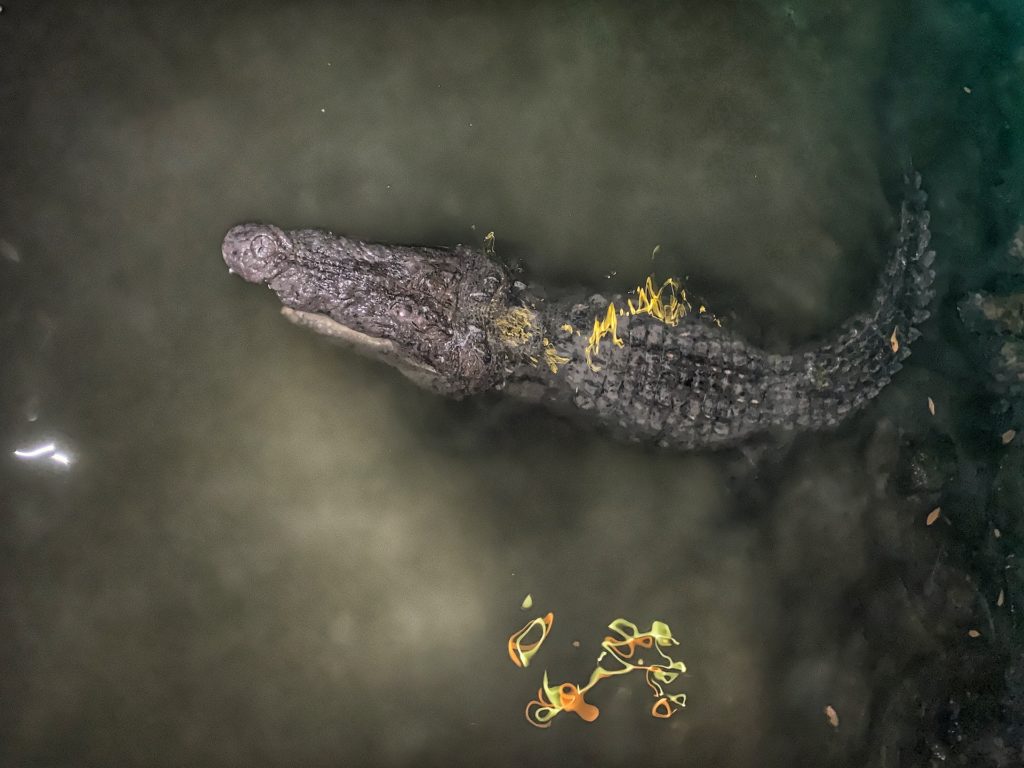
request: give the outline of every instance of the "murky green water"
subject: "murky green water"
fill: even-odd
[[[996,413],[955,308],[960,295],[991,282],[1021,213],[1021,19],[1010,3],[512,4],[275,3],[164,5],[10,2],[0,14],[0,547],[0,765],[450,765],[927,766],[1008,717],[999,682],[1014,649],[1012,611],[1024,594],[1001,574],[1017,542],[1012,505],[996,541],[991,491],[1012,415]],[[341,351],[280,319],[274,297],[228,275],[218,251],[225,229],[242,220],[328,227],[368,239],[429,244],[479,243],[487,230],[541,282],[625,291],[650,272],[683,275],[730,324],[779,349],[813,338],[868,302],[903,161],[912,156],[931,193],[941,296],[911,363],[873,407],[837,432],[803,437],[754,475],[735,455],[664,454],[622,445],[544,413],[487,398],[455,405],[418,390],[391,370]],[[609,620],[667,621],[681,643],[688,707],[668,721],[654,720],[642,679],[610,680],[593,697],[602,714],[593,725],[563,714],[548,731],[533,730],[521,716],[546,667],[554,680],[586,680]],[[506,657],[506,638],[536,612],[555,612],[555,629],[532,667],[518,671]],[[900,482],[913,445],[940,461],[938,490]],[[923,515],[941,503],[944,525],[927,527]],[[13,455],[52,442],[55,448],[37,459]]]

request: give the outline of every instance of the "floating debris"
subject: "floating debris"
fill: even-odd
[[[533,606],[533,601],[532,594],[527,594],[523,600],[521,606],[521,610],[527,610]]]
[[[936,407],[934,402],[932,398],[928,396],[927,402],[930,415],[935,416],[936,414]]]
[[[897,328],[894,329],[890,338],[890,346],[894,354],[899,352],[900,347],[899,341],[897,335]]]
[[[574,648],[579,648],[580,646],[580,642],[579,640],[575,640],[571,643]]]
[[[838,728],[839,724],[839,718],[837,712],[833,706],[828,705],[824,708],[824,712],[829,723],[833,728]]]
[[[1007,445],[1014,440],[1016,434],[1016,430],[1010,429],[1002,434],[1001,439],[1003,445]]]
[[[976,629],[972,629],[967,632],[969,637],[974,638],[978,638],[981,636],[981,632]]]
[[[593,722],[601,714],[597,707],[586,702],[584,698],[585,691],[581,691],[576,685],[568,682],[556,687],[551,687],[545,670],[542,686],[538,691],[537,699],[533,700],[527,705],[526,712],[527,720],[537,727],[544,728],[550,727],[551,720],[562,711],[574,712],[586,722]]]
[[[522,347],[534,344],[540,336],[543,361],[553,374],[557,373],[560,366],[569,362],[570,358],[559,353],[551,341],[545,337],[541,337],[535,325],[536,314],[525,307],[514,307],[492,321],[495,328],[508,345],[515,347]],[[527,358],[535,365],[540,365],[541,358],[528,353]],[[571,330],[571,326],[562,326],[563,330],[567,327]]]
[[[660,287],[655,288],[653,275],[647,277],[645,283],[635,289],[636,303],[631,299],[627,299],[627,309],[616,308],[614,302],[610,303],[603,319],[597,316],[585,352],[587,364],[593,370],[600,370],[593,364],[592,357],[600,352],[600,343],[605,337],[610,335],[615,346],[623,347],[623,342],[617,335],[617,317],[626,315],[633,316],[648,315],[670,326],[676,326],[682,318],[692,313],[693,306],[680,282],[672,278],[665,280]],[[721,327],[721,321],[708,311],[703,304],[697,314],[706,315],[716,326]]]
[[[625,344],[617,335],[617,316],[614,303],[610,303],[604,319],[595,318],[593,329],[588,341],[585,351],[585,355],[588,366],[593,370],[597,370],[592,361],[592,356],[600,352],[600,343],[604,337],[610,335],[613,345],[621,347]]]
[[[937,507],[928,514],[926,521],[926,526],[931,526],[940,518],[941,514],[941,507]]]
[[[687,670],[683,661],[675,661],[661,649],[679,644],[667,625],[659,621],[654,621],[649,631],[643,632],[634,624],[624,619],[616,619],[608,626],[615,635],[604,637],[601,654],[587,684],[581,688],[572,683],[550,686],[546,671],[536,699],[528,702],[525,712],[526,720],[536,727],[547,728],[555,717],[563,711],[574,712],[587,722],[595,720],[600,713],[597,707],[585,701],[585,695],[601,680],[641,670],[656,699],[651,708],[651,716],[662,719],[667,718],[686,705],[686,694],[669,694],[663,689]],[[661,662],[647,664],[641,659],[631,662],[638,648],[652,649],[662,658]],[[602,660],[611,657],[617,664],[610,669],[601,665]]]
[[[627,300],[630,315],[636,315],[647,314],[671,326],[677,325],[680,319],[690,313],[692,305],[688,299],[686,292],[674,279],[667,279],[658,289],[654,288],[652,276],[648,276],[643,286],[638,286],[635,290],[637,301],[635,306],[632,300]],[[662,298],[662,294],[668,289],[668,298]]]
[[[524,346],[534,340],[537,334],[533,322],[535,314],[525,307],[515,307],[494,319],[493,324],[507,343],[515,347]]]
[[[997,597],[996,604],[997,607],[1002,607],[1005,601],[1005,597],[1004,590],[1000,589]]]
[[[525,625],[522,629],[510,636],[508,643],[508,652],[511,659],[517,667],[524,668],[528,666],[532,658],[538,651],[550,632],[553,621],[553,613],[549,612],[546,616],[536,618]],[[525,642],[525,637],[536,628],[540,635],[536,641],[530,642]]]
[[[570,357],[559,354],[548,338],[542,338],[542,353],[546,364],[552,374],[556,374],[560,366],[570,362]]]
[[[993,528],[993,535],[996,539],[1001,538],[1001,530],[997,528]]]

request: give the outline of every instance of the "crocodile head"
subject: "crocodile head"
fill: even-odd
[[[387,362],[424,387],[456,398],[494,387],[505,369],[500,341],[488,332],[492,318],[508,309],[510,281],[504,269],[479,252],[463,246],[450,249],[379,245],[342,237],[319,230],[285,231],[271,225],[244,224],[233,227],[223,239],[222,254],[229,268],[249,282],[266,285],[276,293],[289,320],[336,339]]]

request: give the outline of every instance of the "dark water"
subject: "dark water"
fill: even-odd
[[[1024,595],[1012,558],[1021,547],[1018,443],[1000,444],[1020,410],[991,389],[977,337],[963,325],[957,304],[968,291],[1014,284],[1011,240],[1021,220],[1024,42],[1016,3],[795,2],[784,4],[247,3],[243,4],[8,3],[0,14],[0,716],[0,765],[534,765],[843,766],[1016,765],[1012,673],[1022,642],[1014,614]],[[487,399],[453,405],[418,390],[392,371],[337,350],[280,319],[273,297],[228,275],[218,252],[224,230],[243,219],[328,228],[379,241],[477,245],[488,230],[541,281],[626,290],[650,271],[684,275],[735,328],[780,349],[814,338],[869,301],[901,171],[911,158],[931,192],[940,295],[910,364],[873,407],[837,432],[803,437],[752,474],[735,455],[667,454],[621,445],[545,414]],[[608,681],[591,695],[602,714],[592,725],[564,713],[547,732],[532,729],[521,716],[546,667],[554,680],[586,681],[609,620],[667,621],[681,643],[688,707],[668,721],[651,719],[648,690],[638,678]],[[505,639],[535,613],[555,612],[554,632],[529,670],[517,670],[506,657]],[[939,525],[923,524],[932,507],[943,506]],[[14,454],[54,443],[40,458]]]

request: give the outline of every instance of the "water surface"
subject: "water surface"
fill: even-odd
[[[0,14],[0,240],[2,606],[6,631],[0,635],[0,763],[7,765],[925,765],[930,749],[900,691],[922,656],[948,645],[929,621],[962,631],[942,610],[922,621],[902,579],[941,550],[891,482],[902,435],[952,431],[971,377],[939,321],[929,324],[921,351],[876,405],[837,432],[802,438],[755,474],[734,454],[669,454],[618,444],[555,417],[487,398],[452,405],[281,320],[274,297],[228,275],[218,250],[224,231],[243,220],[326,227],[375,241],[478,245],[487,231],[540,282],[622,292],[650,273],[682,275],[731,326],[777,349],[814,339],[870,300],[903,163],[913,156],[932,191],[937,242],[961,262],[939,267],[942,290],[971,282],[967,248],[1000,231],[973,195],[998,142],[974,131],[994,109],[998,11],[895,3],[478,4],[273,3],[166,5],[10,2]],[[610,680],[593,697],[602,714],[592,725],[563,714],[548,732],[532,729],[521,716],[546,667],[554,679],[586,680],[609,620],[666,621],[680,640],[689,706],[669,721],[652,720],[642,679]],[[518,608],[529,592],[538,612],[555,611],[555,630],[532,668],[517,671],[505,655],[505,638],[533,615]],[[51,441],[70,463],[12,455]]]

